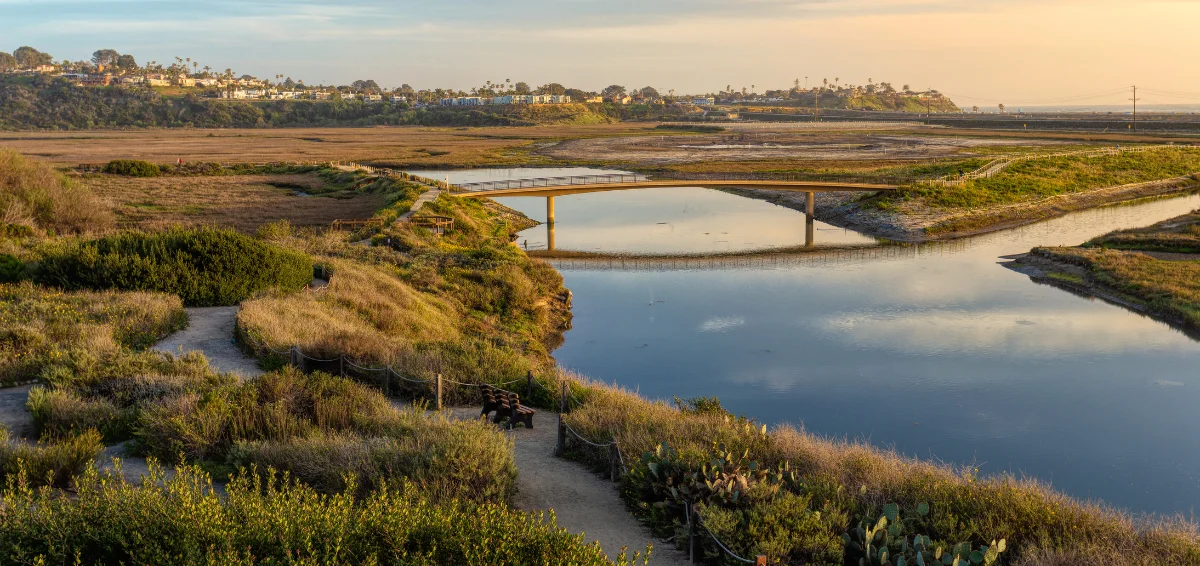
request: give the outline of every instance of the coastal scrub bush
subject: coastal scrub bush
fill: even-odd
[[[111,289],[166,292],[178,295],[189,306],[234,305],[259,291],[276,288],[286,291],[299,290],[312,281],[312,261],[307,255],[266,243],[230,230],[208,229],[191,230],[175,228],[161,233],[128,232],[88,241],[60,241],[47,244],[40,249],[42,258],[35,276],[39,282],[68,289]]]
[[[75,375],[82,368],[95,367],[95,362],[116,355],[124,348],[142,348],[186,325],[186,314],[178,298],[164,294],[139,292],[91,291],[63,292],[26,283],[0,285],[0,383],[12,383],[41,378],[58,368],[69,368],[68,375]]]
[[[18,478],[27,485],[35,487],[45,485],[59,488],[68,486],[72,478],[91,466],[104,447],[99,433],[93,430],[88,430],[54,443],[33,445],[10,439],[7,431],[0,428],[0,481],[7,482],[11,479]],[[0,518],[5,514],[0,511]]]
[[[14,283],[22,279],[24,268],[23,263],[17,258],[8,254],[0,254],[0,283]]]
[[[297,479],[327,494],[346,490],[348,476],[364,489],[380,488],[388,479],[401,478],[423,485],[431,493],[448,497],[463,497],[494,501],[505,501],[514,493],[516,474],[511,442],[491,426],[476,422],[455,422],[442,415],[426,415],[421,408],[398,409],[374,389],[350,380],[318,372],[306,375],[291,367],[260,376],[256,381],[169,396],[145,405],[139,414],[136,435],[144,452],[169,462],[182,457],[188,460],[287,471]]]
[[[103,167],[103,173],[135,177],[158,177],[162,172],[161,168],[157,165],[143,160],[112,160]]]
[[[632,565],[623,555],[610,562],[599,546],[556,526],[553,515],[527,514],[496,503],[429,499],[417,485],[393,483],[360,498],[356,489],[326,496],[274,472],[238,474],[227,486],[225,498],[215,491],[208,475],[193,467],[181,467],[169,478],[154,465],[148,480],[137,484],[91,469],[75,480],[76,496],[64,498],[52,491],[31,489],[20,484],[8,487],[2,494],[4,512],[0,512],[0,563],[57,564],[73,563],[80,557],[102,564],[326,564],[330,565],[387,564],[402,566],[436,564],[572,564],[581,566]]]
[[[405,433],[389,437],[358,437],[340,433],[318,433],[281,442],[260,441],[239,443],[232,449],[230,460],[235,467],[281,470],[323,493],[338,493],[348,488],[348,477],[363,490],[379,489],[391,478],[404,478],[421,486],[424,492],[439,498],[461,498],[482,501],[507,501],[514,494],[517,474],[510,441],[497,433],[491,425],[477,421],[451,422],[444,417],[427,417],[410,410],[403,418],[412,422]]]
[[[30,159],[14,151],[0,149],[0,223],[5,234],[18,235],[36,230],[62,234],[100,231],[113,226],[114,218],[109,206],[86,188],[60,174],[44,163]]]

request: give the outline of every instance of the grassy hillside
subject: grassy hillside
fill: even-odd
[[[73,233],[100,231],[113,225],[113,217],[108,205],[96,197],[90,190],[66,178],[43,163],[25,157],[13,151],[0,149],[0,236],[6,233],[40,232]]]

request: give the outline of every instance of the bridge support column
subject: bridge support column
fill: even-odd
[[[815,192],[810,191],[805,193],[806,197],[806,213],[811,220],[814,214],[815,204]]]
[[[553,222],[549,222],[546,224],[547,228],[547,251],[553,251],[556,249],[555,242],[555,225]]]
[[[555,216],[554,197],[546,197],[546,222],[552,225],[555,221]]]
[[[806,239],[805,246],[812,248],[815,244],[815,222],[811,215],[806,218]]]

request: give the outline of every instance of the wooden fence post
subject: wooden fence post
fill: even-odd
[[[563,413],[559,413],[558,418],[558,423],[557,440],[555,452],[555,456],[562,457],[565,452],[566,426]]]
[[[610,480],[615,483],[619,481],[622,472],[621,468],[619,450],[614,439],[613,444],[610,445]]]
[[[345,371],[345,354],[339,354],[339,375],[344,378],[346,374]]]
[[[533,372],[530,370],[527,375],[527,390],[526,399],[532,401],[533,391]]]
[[[689,505],[688,509],[689,551],[689,561],[694,564],[698,563],[702,560],[703,551],[699,544],[697,535],[698,531],[697,526],[697,521],[698,517],[693,508]]]
[[[568,412],[568,402],[567,383],[564,381],[562,384],[560,399],[560,413],[564,414]]]
[[[755,558],[755,566],[767,566],[768,562],[767,561],[767,557],[764,555],[756,555]]]
[[[442,376],[439,372],[436,377],[436,409],[441,411],[442,407],[442,386],[443,388],[442,380]]]

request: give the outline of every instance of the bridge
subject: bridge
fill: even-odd
[[[595,192],[654,188],[705,187],[754,188],[798,192],[825,192],[886,191],[899,189],[899,179],[870,179],[871,182],[856,182],[851,178],[840,176],[813,177],[805,176],[743,174],[739,175],[714,174],[680,175],[667,179],[654,179],[638,174],[609,174],[554,177],[483,182],[452,185],[452,193],[462,197],[508,197],[527,196],[548,197]]]
[[[736,174],[712,174],[676,175],[669,179],[652,179],[642,174],[618,174],[567,176],[469,183],[449,186],[455,196],[471,198],[494,197],[543,197],[547,199],[547,224],[553,225],[555,221],[554,197],[595,192],[660,188],[704,187],[709,188],[744,188],[806,193],[806,214],[810,224],[813,220],[816,192],[873,192],[898,190],[905,180],[872,178],[860,179],[844,176]]]

